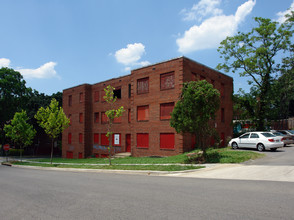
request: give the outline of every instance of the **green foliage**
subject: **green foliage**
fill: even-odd
[[[29,118],[28,117],[25,111],[20,111],[22,112],[16,112],[10,124],[6,124],[4,127],[4,131],[5,131],[7,137],[8,137],[16,143],[20,145],[21,148],[29,145],[32,144],[34,136],[35,136],[36,132],[32,125],[28,124],[27,122]]]
[[[57,101],[53,98],[50,104],[50,105],[45,108],[41,107],[35,116],[40,126],[44,129],[46,133],[50,138],[55,139],[62,133],[64,129],[66,129],[69,125],[70,120],[67,118],[61,106],[60,108],[59,105]]]
[[[213,88],[213,86],[205,80],[201,81],[192,81],[184,84],[181,95],[180,99],[176,104],[174,109],[172,115],[170,122],[171,127],[175,128],[177,133],[188,133],[195,134],[196,138],[196,142],[203,151],[205,156],[205,151],[208,146],[208,141],[210,136],[214,133],[214,129],[211,122],[215,117],[215,112],[219,109],[220,101],[220,95],[218,90]]]
[[[24,149],[9,149],[8,154],[10,156],[19,156],[23,155],[24,151]]]
[[[46,134],[52,139],[51,154],[51,163],[52,165],[53,149],[53,145],[54,139],[56,139],[69,125],[70,121],[66,116],[62,108],[63,107],[59,107],[59,104],[56,99],[52,98],[50,105],[45,108],[41,107],[35,116],[40,126],[44,129]]]
[[[7,137],[8,137],[16,143],[20,144],[22,146],[27,146],[31,144],[36,132],[33,128],[33,126],[27,123],[28,119],[29,119],[25,111],[21,111],[23,112],[16,112],[10,124],[6,124],[4,127],[4,131],[5,131]]]
[[[1,111],[0,118],[0,134],[1,142],[4,143],[4,134],[2,130],[4,126],[14,115],[18,111],[22,110],[27,100],[26,96],[32,89],[26,88],[25,81],[20,73],[9,68],[1,68],[0,71],[0,113]]]
[[[121,117],[124,111],[125,111],[123,106],[121,106],[116,109],[115,108],[115,103],[117,99],[118,98],[114,97],[114,92],[113,92],[115,88],[109,85],[104,89],[105,93],[105,96],[103,97],[105,100],[110,106],[109,111],[108,109],[105,113],[109,120],[108,121],[108,131],[106,135],[108,137],[109,141],[109,165],[111,165],[111,157],[112,139],[112,133],[113,135],[112,129],[112,125],[115,118],[117,118]]]
[[[249,84],[253,84],[253,90],[255,91],[257,100],[255,113],[255,117],[257,119],[257,130],[265,130],[265,119],[268,118],[268,114],[270,107],[270,98],[269,96],[273,80],[278,69],[279,65],[276,65],[276,60],[280,53],[288,50],[291,43],[291,38],[293,33],[291,21],[280,25],[268,19],[256,17],[255,20],[259,26],[253,28],[249,33],[239,33],[232,37],[228,37],[223,41],[218,49],[225,63],[218,64],[217,69],[221,69],[227,72],[232,71],[233,73],[238,72],[240,76],[246,76],[250,78]]]

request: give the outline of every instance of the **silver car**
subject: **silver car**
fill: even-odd
[[[276,151],[278,147],[279,148],[283,148],[284,144],[281,140],[282,139],[278,137],[269,132],[248,132],[244,134],[237,138],[232,139],[229,143],[229,144],[233,149],[242,148],[253,148],[259,150],[257,151],[262,151],[267,150]]]
[[[284,148],[286,145],[293,144],[294,142],[294,138],[293,140],[292,136],[281,133],[277,131],[272,131],[272,132],[275,136],[280,137],[283,143],[284,143]]]

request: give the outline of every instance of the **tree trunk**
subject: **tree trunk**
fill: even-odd
[[[109,149],[108,147],[109,153],[109,165],[111,165],[111,155],[112,141],[112,133],[109,138]]]
[[[50,162],[52,165],[53,152],[54,138],[52,138],[52,142],[51,151],[51,158]]]

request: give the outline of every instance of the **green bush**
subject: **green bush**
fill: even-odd
[[[9,149],[8,154],[10,156],[20,156],[20,154],[21,152],[23,156],[24,152],[24,149]]]

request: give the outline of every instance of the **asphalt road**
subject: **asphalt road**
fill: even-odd
[[[278,150],[274,152],[268,151],[263,151],[262,153],[266,154],[266,157],[252,161],[248,161],[243,164],[254,165],[260,165],[279,166],[294,166],[294,145],[292,144],[293,145],[282,148],[276,149]]]
[[[268,219],[293,219],[294,213],[293,205],[294,197],[294,190],[293,183],[287,182],[259,181],[224,180],[189,178],[163,177],[156,176],[74,172],[52,171],[25,169],[12,167],[0,166],[0,219],[84,219],[175,219],[179,220],[186,219]]]

